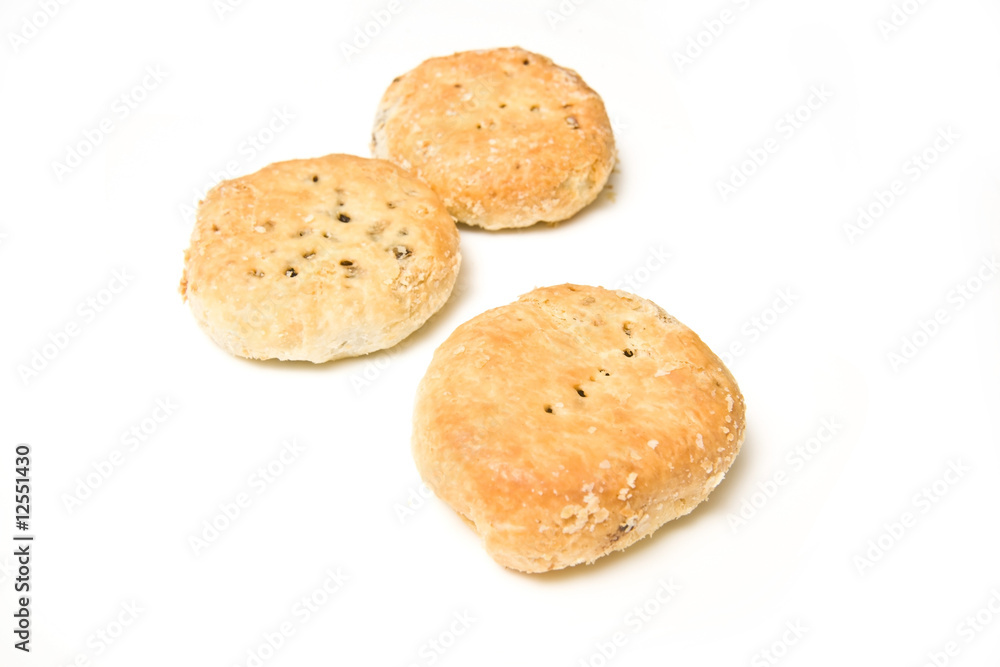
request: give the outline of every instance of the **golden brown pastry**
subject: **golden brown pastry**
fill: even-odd
[[[518,48],[497,48],[430,59],[393,81],[379,105],[372,138],[372,155],[393,161],[423,179],[441,196],[452,215],[461,222],[489,229],[524,227],[540,221],[554,222],[567,219],[592,202],[603,188],[615,163],[613,132],[602,100],[574,71],[560,67],[546,57]]]
[[[666,522],[690,512],[720,483],[744,441],[744,400],[732,375],[697,335],[653,303],[629,293],[579,285],[564,285],[535,289],[515,302],[486,312],[461,325],[437,350],[418,390],[414,418],[413,455],[425,484],[476,528],[491,556],[505,567],[528,572],[544,572],[594,560],[649,535]]]
[[[181,289],[200,325],[216,343],[237,356],[259,359],[307,360],[317,363],[391,347],[418,328],[448,300],[460,266],[459,237],[455,223],[431,188],[389,162],[336,154],[318,158],[274,163],[256,173],[217,184],[199,206],[196,224],[186,256]]]

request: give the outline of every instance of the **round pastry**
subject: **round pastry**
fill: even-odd
[[[509,305],[490,310],[463,324],[438,348],[417,392],[412,451],[422,478],[431,489],[475,528],[489,553],[502,566],[526,572],[542,572],[590,562],[613,551],[624,549],[669,521],[692,511],[721,481],[739,451],[744,438],[744,400],[732,375],[696,334],[653,303],[629,293],[588,286],[564,285],[536,289]]]
[[[558,66],[546,57],[515,47],[464,52],[428,60],[392,82],[379,105],[372,140],[372,153],[414,172],[439,194],[456,220],[488,229],[523,227],[542,221],[555,222],[569,218],[596,198],[611,173],[615,157],[614,136],[602,99],[573,71]]]
[[[432,189],[389,162],[344,155],[329,156],[276,163],[250,175],[223,182],[213,188],[199,206],[180,288],[199,323],[216,343],[235,355],[257,359],[307,360],[317,363],[391,347],[422,325],[449,297],[460,265],[459,238],[455,223]]]

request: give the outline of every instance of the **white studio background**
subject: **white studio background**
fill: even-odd
[[[764,0],[671,3],[598,0],[191,1],[173,2],[6,0],[0,9],[1,267],[3,324],[0,567],[0,665],[592,665],[987,665],[1000,657],[1000,558],[998,461],[1000,254],[1000,7],[988,0],[811,2]],[[445,309],[391,352],[321,365],[243,361],[224,354],[199,330],[177,291],[194,201],[219,175],[249,173],[272,161],[341,152],[366,155],[375,106],[391,79],[427,58],[468,49],[520,44],[577,70],[603,97],[616,127],[620,161],[609,191],[570,222],[503,234],[461,228],[464,261],[457,291]],[[623,287],[658,302],[725,356],[747,399],[749,429],[742,455],[707,503],[626,552],[560,573],[528,576],[506,571],[490,561],[472,532],[443,503],[423,497],[408,445],[413,394],[436,346],[464,320],[538,286],[566,282]],[[14,650],[14,446],[32,445],[32,652]]]

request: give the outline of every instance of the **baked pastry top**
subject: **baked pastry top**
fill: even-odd
[[[433,491],[474,526],[492,557],[507,568],[539,573],[589,561],[628,546],[670,520],[691,512],[724,477],[744,439],[744,400],[732,375],[697,335],[653,303],[629,293],[579,285],[562,285],[533,290],[514,303],[485,312],[460,326],[438,349],[418,389],[414,418],[413,453],[422,478]]]
[[[307,360],[317,363],[391,347],[416,329],[448,300],[460,265],[458,229],[437,195],[426,185],[389,162],[337,154],[318,158],[277,162],[249,175],[215,185],[199,206],[197,220],[187,252],[181,289],[198,321],[215,342],[237,356],[259,359]]]
[[[615,160],[614,135],[602,100],[576,72],[559,66],[546,57],[516,47],[464,52],[428,60],[391,83],[378,108],[372,139],[372,155],[395,162],[424,180],[441,196],[452,215],[460,222],[489,229],[524,227],[540,221],[555,222],[569,218],[595,199],[610,176]]]

